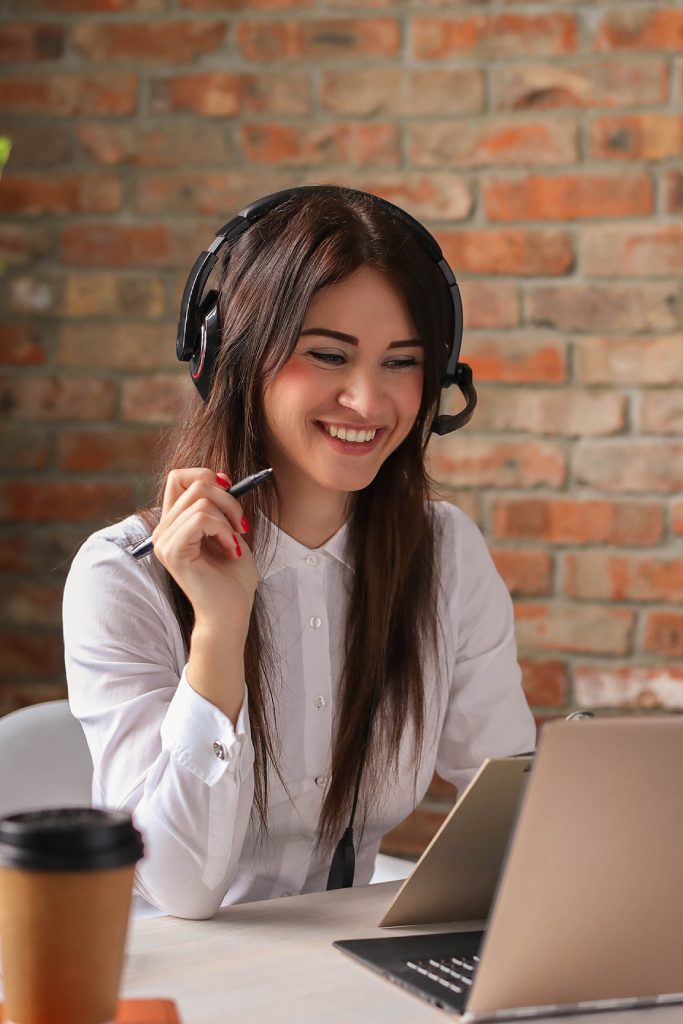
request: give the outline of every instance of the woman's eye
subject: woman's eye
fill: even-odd
[[[308,354],[327,365],[340,365],[346,361],[342,355],[335,353],[328,353],[313,351]]]
[[[397,369],[401,370],[407,368],[414,367],[420,365],[415,359],[408,359],[404,360],[391,360],[384,364],[393,369]]]

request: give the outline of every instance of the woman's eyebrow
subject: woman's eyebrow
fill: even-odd
[[[352,345],[358,346],[358,338],[354,336],[327,328],[319,327],[321,328],[309,328],[301,332],[301,336],[312,335],[328,337],[345,342]],[[422,342],[418,339],[412,339],[408,340],[391,342],[387,347],[389,349],[404,347],[423,347]]]

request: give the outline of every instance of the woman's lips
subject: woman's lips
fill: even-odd
[[[316,422],[316,427],[330,445],[336,450],[345,454],[357,455],[361,455],[369,453],[378,445],[385,432],[385,428],[378,428],[373,439],[365,442],[345,441],[337,437],[332,437],[324,428],[320,422]]]

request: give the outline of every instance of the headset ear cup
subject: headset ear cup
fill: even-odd
[[[201,302],[198,312],[199,332],[199,346],[189,363],[192,379],[203,400],[207,401],[211,391],[221,339],[220,318],[218,302],[218,293],[215,289],[209,291]]]

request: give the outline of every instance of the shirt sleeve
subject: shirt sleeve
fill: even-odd
[[[462,792],[486,758],[508,756],[535,750],[535,725],[521,686],[521,672],[517,659],[513,606],[508,590],[496,569],[483,537],[476,525],[460,510],[448,505],[443,525],[446,562],[449,567],[445,580],[448,610],[446,618],[451,659],[446,713],[437,752],[436,771]]]
[[[136,888],[148,901],[176,917],[210,918],[218,909],[233,878],[249,823],[253,797],[253,755],[246,696],[236,726],[217,708],[193,690],[186,678],[185,651],[172,607],[149,563],[137,563],[125,547],[101,532],[88,539],[76,556],[66,583],[63,610],[65,657],[71,709],[82,723],[94,764],[93,795],[95,804],[129,811],[143,834],[146,852],[136,875]]]

